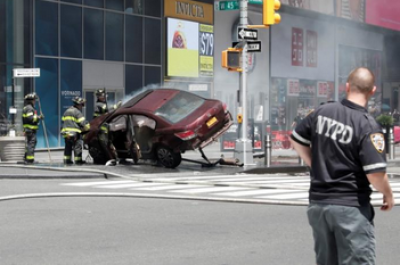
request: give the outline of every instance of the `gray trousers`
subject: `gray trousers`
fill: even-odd
[[[359,265],[375,264],[375,240],[373,219],[374,217],[374,210],[372,206],[358,207],[310,203],[307,211],[308,219],[313,231],[314,243],[314,248],[316,255],[316,260],[318,265]]]

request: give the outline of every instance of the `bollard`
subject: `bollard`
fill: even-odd
[[[271,136],[268,132],[264,138],[264,155],[265,153],[264,160],[264,164],[268,167],[270,167],[271,163],[271,149],[272,151]]]
[[[393,128],[390,128],[389,133],[389,137],[388,141],[389,147],[388,145],[389,153],[389,159],[392,160],[395,158],[394,141]]]
[[[300,156],[299,158],[299,162],[300,166],[304,166],[304,161]]]

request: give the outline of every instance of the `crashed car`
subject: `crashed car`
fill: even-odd
[[[84,136],[84,143],[95,164],[104,164],[107,160],[106,150],[102,149],[99,139],[100,127],[106,124],[113,135],[112,139],[119,158],[137,158],[137,150],[140,150],[140,158],[155,161],[167,168],[174,168],[181,164],[182,158],[181,154],[188,150],[200,149],[203,155],[202,149],[224,133],[232,124],[232,117],[225,104],[218,100],[212,99],[206,99],[189,92],[173,89],[163,89],[147,90],[134,97],[112,112],[96,118],[91,121],[90,131]]]

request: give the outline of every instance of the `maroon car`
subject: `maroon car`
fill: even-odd
[[[138,144],[140,151],[141,159],[148,159],[157,161],[167,168],[175,168],[182,162],[181,154],[188,150],[202,149],[226,131],[232,125],[232,118],[225,104],[218,100],[204,98],[189,92],[173,89],[157,89],[155,90],[148,90],[132,98],[115,111],[99,117],[91,121],[91,128],[84,138],[85,145],[96,164],[104,164],[107,159],[106,153],[101,146],[98,138],[100,127],[106,125],[112,135],[113,143],[118,153],[119,158],[132,158]]]

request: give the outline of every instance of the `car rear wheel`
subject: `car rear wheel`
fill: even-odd
[[[158,160],[164,167],[169,168],[174,168],[180,165],[182,159],[181,157],[181,153],[175,152],[168,148],[163,146],[159,146],[156,151],[157,158]]]

